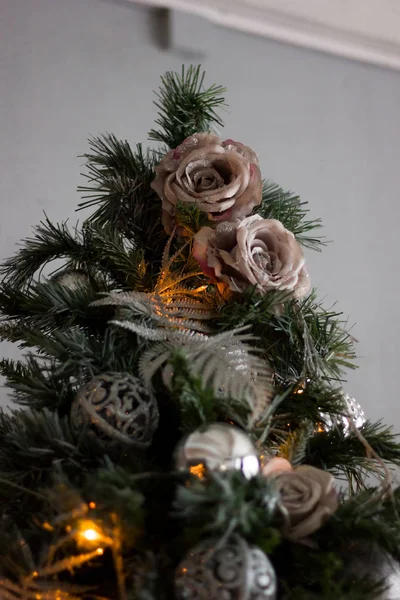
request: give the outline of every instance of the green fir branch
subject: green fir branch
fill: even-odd
[[[287,295],[272,292],[261,297],[253,288],[249,288],[241,297],[222,306],[216,322],[217,327],[223,330],[230,330],[235,327],[249,325],[260,340],[259,344],[264,349],[266,357],[274,371],[277,382],[286,385],[307,379],[315,380],[322,378],[328,381],[340,381],[344,368],[355,368],[353,362],[355,355],[352,336],[345,329],[346,323],[339,312],[324,308],[316,299],[315,291],[303,301],[287,301]]]
[[[175,148],[187,137],[197,132],[208,132],[212,126],[223,127],[223,122],[217,114],[215,110],[225,106],[224,94],[226,90],[223,86],[212,85],[208,88],[204,88],[205,73],[200,66],[191,66],[187,68],[183,67],[181,73],[167,72],[161,79],[162,84],[160,90],[156,95],[157,99],[154,103],[158,110],[158,117],[155,122],[159,129],[152,129],[149,134],[149,139],[161,142],[171,148]]]
[[[278,495],[271,480],[260,478],[254,478],[247,480],[242,473],[232,473],[222,477],[216,473],[208,472],[207,477],[207,484],[193,477],[189,484],[178,486],[175,504],[176,516],[183,522],[187,537],[194,543],[202,536],[213,537],[229,536],[234,533],[238,533],[260,546],[265,552],[270,553],[280,541],[280,535],[275,527],[279,521],[277,514]]]
[[[158,160],[157,155],[151,151],[144,152],[139,143],[134,152],[127,141],[120,140],[110,133],[89,140],[91,153],[85,154],[88,185],[77,188],[83,195],[84,200],[79,206],[80,210],[99,206],[89,218],[86,223],[121,234],[145,251],[147,256],[153,260],[157,253],[161,253],[165,235],[161,222],[161,203],[150,185],[154,177],[154,167]]]
[[[55,329],[65,329],[76,325],[83,326],[93,330],[104,329],[104,316],[100,317],[99,311],[94,309],[90,306],[96,297],[96,288],[92,287],[89,283],[73,290],[56,281],[49,281],[45,283],[33,283],[29,288],[19,289],[4,284],[0,290],[0,311],[8,317],[9,321],[16,320],[22,335],[25,329],[37,328],[43,332],[49,332]]]
[[[138,353],[138,346],[132,343],[132,338],[115,330],[107,329],[104,335],[89,334],[80,328],[75,327],[65,331],[57,330],[49,334],[44,334],[37,330],[27,330],[25,334],[25,342],[21,345],[37,349],[40,357],[57,361],[57,375],[62,378],[70,377],[79,382],[83,379],[88,379],[95,374],[109,371],[124,372],[133,372],[137,369]]]
[[[33,356],[30,355],[25,358],[24,362],[7,359],[0,360],[0,372],[2,376],[6,378],[7,385],[13,392],[13,400],[19,404],[29,406],[33,409],[40,410],[45,408],[62,410],[70,407],[74,394],[73,390],[68,379],[62,379],[57,371],[57,365],[54,363],[44,363],[39,361]]]
[[[306,549],[301,545],[289,547],[284,545],[285,553],[280,559],[283,568],[277,573],[281,589],[280,599],[287,600],[376,600],[385,589],[385,583],[377,578],[367,574],[359,576],[351,569],[350,560],[344,561],[342,554],[338,551],[333,550],[329,552],[318,549]]]
[[[354,480],[358,486],[365,487],[363,474],[368,473],[383,476],[382,467],[377,460],[369,456],[365,447],[358,437],[351,431],[346,433],[341,425],[318,433],[309,440],[305,462],[320,468],[328,469],[337,477],[345,475],[350,481]],[[400,442],[397,435],[393,433],[390,427],[383,426],[381,422],[373,423],[368,421],[359,429],[366,442],[383,461],[400,466]]]
[[[57,469],[61,468],[78,481],[84,471],[102,465],[104,451],[97,440],[88,436],[78,444],[66,417],[61,418],[54,412],[46,409],[40,412],[30,411],[20,411],[9,417],[0,419],[0,474],[2,481],[0,488],[0,511],[5,509],[10,512],[29,518],[36,507],[28,507],[31,500],[30,493],[51,485]],[[13,487],[13,484],[18,484],[19,488]],[[10,481],[9,487],[5,481]]]
[[[346,405],[343,399],[342,388],[333,388],[322,381],[310,382],[299,381],[298,385],[294,385],[291,390],[286,393],[285,397],[274,412],[273,417],[274,426],[285,429],[287,425],[292,431],[300,427],[305,422],[310,422],[316,425],[323,421],[322,414],[328,415],[334,418],[345,413]]]
[[[63,266],[67,268],[76,264],[85,263],[88,258],[84,242],[81,235],[76,231],[74,236],[69,231],[66,223],[54,224],[47,217],[34,230],[34,237],[23,239],[23,247],[13,256],[4,262],[0,269],[0,275],[4,276],[5,282],[16,289],[30,283],[36,272],[40,270],[48,263],[57,259],[67,259],[67,263]]]
[[[137,245],[133,239],[127,240],[118,229],[114,228],[112,224],[102,225],[95,223],[85,222],[86,243],[93,257],[92,264],[106,277],[119,287],[141,291],[152,287],[151,265],[145,260],[145,250]]]
[[[286,229],[292,232],[303,246],[316,250],[321,250],[321,247],[327,243],[320,237],[316,236],[310,236],[309,234],[322,227],[321,219],[317,219],[311,220],[307,218],[309,211],[306,201],[301,201],[299,196],[291,192],[286,192],[276,183],[269,181],[264,181],[263,188],[261,205],[255,209],[256,213],[267,219],[276,219],[283,223]]]

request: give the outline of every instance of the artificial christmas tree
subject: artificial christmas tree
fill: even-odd
[[[301,246],[318,249],[322,243],[315,233],[321,222],[308,219],[306,203],[263,178],[255,152],[242,143],[218,137],[211,129],[223,126],[215,111],[224,104],[222,87],[204,88],[201,68],[190,68],[180,74],[167,73],[157,98],[159,116],[149,138],[162,144],[158,150],[145,151],[109,135],[90,140],[83,208],[96,207],[80,228],[71,233],[65,224],[56,225],[46,218],[15,256],[3,263],[0,296],[2,339],[20,344],[26,355],[23,361],[2,360],[0,366],[19,408],[0,417],[0,600],[153,600],[372,599],[385,596],[385,585],[376,566],[362,571],[371,555],[400,560],[400,491],[393,486],[389,464],[400,464],[400,444],[389,428],[366,420],[361,406],[341,388],[343,369],[353,366],[354,344],[339,313],[322,308],[312,287]],[[62,266],[45,278],[41,272],[44,266],[61,258]],[[348,484],[340,492],[340,479]]]

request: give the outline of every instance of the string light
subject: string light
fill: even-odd
[[[89,503],[89,507],[92,509],[95,509],[96,507],[96,503],[92,501],[92,502]]]
[[[98,524],[90,520],[82,520],[78,525],[75,535],[79,545],[87,548],[99,546],[100,543],[102,547],[97,548],[97,554],[103,554],[103,548],[107,546],[112,546],[114,542],[112,538],[104,532]]]
[[[81,534],[86,540],[90,541],[94,541],[98,539],[99,535],[94,529],[88,529],[81,533]]]
[[[190,473],[200,479],[204,479],[206,470],[205,466],[202,462],[197,465],[191,466],[189,469]]]
[[[93,521],[82,521],[79,526],[78,536],[81,542],[86,542],[84,541],[91,542],[98,542],[103,536]]]

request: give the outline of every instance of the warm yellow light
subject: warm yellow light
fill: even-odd
[[[198,465],[191,466],[189,469],[190,473],[200,479],[204,479],[206,470],[203,463],[199,463]]]
[[[98,539],[100,537],[98,533],[95,529],[85,529],[81,534],[86,540],[90,541],[94,541]]]
[[[103,555],[104,551],[102,548],[98,548],[96,551],[98,555]]]
[[[95,502],[91,502],[90,501],[89,506],[91,509],[95,509],[96,508],[96,504]]]
[[[89,520],[84,520],[79,523],[78,536],[79,540],[84,544],[87,542],[98,542],[104,538],[103,533],[93,521]]]
[[[35,570],[32,574],[33,577],[37,577],[38,576],[38,572],[36,571]]]

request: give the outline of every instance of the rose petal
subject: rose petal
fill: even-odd
[[[269,476],[273,474],[285,471],[292,471],[293,469],[292,465],[287,459],[279,457],[274,457],[263,467],[262,472],[263,476]]]
[[[210,238],[214,233],[212,229],[208,227],[204,227],[194,236],[193,243],[193,255],[199,264],[200,267],[205,274],[213,278],[215,274],[215,270],[209,267],[207,258],[209,246],[209,242]]]

